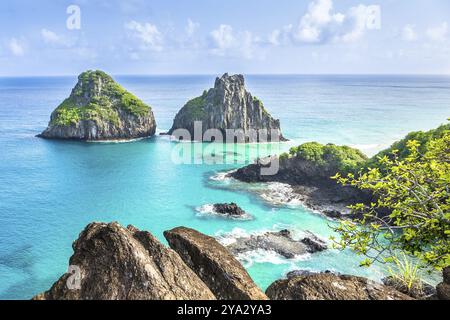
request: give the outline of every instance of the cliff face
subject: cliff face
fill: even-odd
[[[264,107],[262,102],[248,92],[245,88],[244,77],[240,75],[229,76],[228,74],[224,74],[221,78],[216,79],[214,88],[204,92],[202,96],[196,98],[189,101],[179,112],[176,116],[172,127],[168,134],[174,134],[176,129],[185,129],[189,131],[190,135],[190,140],[212,141],[203,135],[207,129],[217,129],[222,133],[224,142],[239,143],[271,141],[283,141],[285,140],[281,133],[280,124],[279,120],[275,120],[267,111]],[[232,137],[227,139],[225,133],[225,129],[238,129],[242,130],[242,135],[236,138]],[[194,121],[202,121],[201,137],[194,136]],[[266,134],[260,130],[268,130]]]
[[[129,139],[147,137],[154,135],[156,130],[156,123],[151,108],[119,85],[108,75],[100,71],[88,71],[81,74],[78,78],[78,82],[67,99],[53,112],[47,129],[38,136],[51,139],[98,140]]]

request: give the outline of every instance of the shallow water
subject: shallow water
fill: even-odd
[[[164,136],[127,143],[84,143],[41,140],[34,136],[46,127],[51,111],[69,94],[76,78],[0,78],[0,297],[9,299],[28,298],[46,289],[66,270],[69,257],[72,253],[71,245],[83,228],[92,221],[118,221],[124,225],[131,224],[150,231],[163,241],[162,231],[181,225],[192,227],[211,235],[219,236],[222,241],[231,241],[235,237],[256,232],[288,228],[299,234],[307,229],[324,238],[330,237],[329,220],[299,206],[282,206],[271,204],[241,184],[221,179],[210,179],[219,173],[241,166],[241,164],[201,164],[202,149],[212,147],[196,143],[182,143],[181,152],[193,151],[192,157],[200,163],[195,165],[175,164],[172,156],[179,146]],[[249,89],[264,102],[268,110],[281,121],[283,132],[292,141],[282,145],[281,150],[260,150],[263,155],[287,150],[291,145],[312,140],[357,146],[371,155],[412,130],[433,128],[444,122],[450,113],[450,79],[443,77],[293,76],[248,76],[247,81]],[[383,267],[377,266],[367,269],[357,267],[361,258],[348,251],[329,251],[288,261],[268,252],[256,252],[240,257],[254,279],[263,289],[292,269],[329,270],[366,276],[379,280],[383,275]],[[175,114],[187,99],[197,96],[213,84],[213,76],[157,76],[151,77],[115,77],[123,86],[153,106],[160,132],[168,129]],[[251,220],[227,220],[198,214],[197,207],[218,202],[236,202],[255,218]],[[221,145],[213,154],[225,156],[228,160],[251,161],[260,145],[241,146],[225,151]],[[211,150],[202,162],[212,161]]]

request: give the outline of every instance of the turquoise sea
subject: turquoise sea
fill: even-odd
[[[280,206],[267,201],[244,185],[221,179],[218,173],[236,168],[239,164],[180,164],[174,163],[172,155],[178,144],[163,136],[129,143],[89,143],[49,141],[34,137],[46,127],[51,112],[70,92],[76,81],[76,77],[34,77],[30,78],[0,78],[0,299],[27,299],[46,289],[66,271],[72,243],[87,224],[93,221],[118,221],[124,225],[131,224],[151,232],[164,242],[163,231],[182,225],[219,237],[224,243],[239,235],[289,228],[299,235],[307,229],[327,239],[331,234],[328,224],[332,222],[300,206]],[[246,76],[247,88],[262,100],[274,117],[280,118],[284,135],[292,140],[280,148],[285,151],[292,145],[310,141],[353,145],[371,155],[412,131],[430,129],[444,123],[450,115],[450,78],[433,76],[267,76]],[[188,99],[199,95],[214,84],[215,76],[116,76],[116,80],[153,107],[160,132],[169,129],[174,116]],[[329,251],[288,261],[268,252],[256,252],[240,257],[254,279],[263,288],[293,269],[326,270],[365,276],[378,280],[383,277],[384,267],[359,268],[358,263],[362,258],[348,252]],[[209,204],[234,201],[255,217],[252,221],[227,220],[200,214],[196,208]],[[251,161],[260,145],[240,146],[222,153],[229,159]],[[193,159],[202,160],[202,148],[208,147],[197,143],[182,143],[183,152],[194,150]]]

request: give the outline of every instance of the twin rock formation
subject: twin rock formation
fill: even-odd
[[[70,265],[75,266],[79,273],[66,273],[47,291],[34,297],[35,300],[211,300],[215,299],[226,300],[265,300],[269,298],[279,300],[305,299],[310,300],[343,299],[377,299],[381,300],[398,299],[412,299],[390,287],[375,283],[363,278],[330,274],[295,275],[287,279],[280,280],[271,285],[265,294],[254,283],[247,272],[231,253],[213,238],[188,228],[180,227],[163,233],[171,248],[164,247],[150,232],[141,231],[132,226],[125,228],[116,223],[92,223],[85,228],[73,245],[74,254],[70,259]]]
[[[156,131],[156,123],[151,107],[147,105],[123,88],[108,75],[101,71],[88,71],[81,74],[78,78],[78,82],[72,91],[71,95],[58,106],[52,114],[47,129],[38,136],[43,138],[54,139],[67,139],[91,141],[133,139],[153,136]],[[226,74],[216,80],[215,87],[207,91],[203,95],[188,102],[180,111],[175,118],[173,126],[169,133],[177,133],[177,129],[185,129],[189,134],[188,140],[212,141],[206,136],[204,140],[203,133],[209,129],[215,129],[223,134],[223,142],[242,142],[281,141],[285,140],[281,134],[279,120],[274,120],[266,110],[261,101],[251,95],[245,88],[243,75],[230,76]],[[230,141],[226,140],[225,131],[228,129],[238,130],[238,137]],[[194,125],[195,121],[201,121],[201,128],[199,138],[194,133]]]

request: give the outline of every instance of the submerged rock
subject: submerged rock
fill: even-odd
[[[327,244],[322,240],[312,233],[308,231],[307,234],[309,235],[301,240],[301,242],[307,246],[307,248],[308,252],[312,253],[319,252],[323,251],[327,249]]]
[[[392,288],[372,281],[365,278],[345,275],[338,275],[331,273],[315,273],[291,277],[287,279],[279,280],[270,285],[266,292],[267,296],[273,300],[411,300],[414,299]]]
[[[113,140],[143,138],[154,135],[156,130],[156,123],[151,108],[119,85],[108,75],[101,71],[88,71],[81,74],[78,78],[78,82],[67,99],[58,106],[52,114],[48,127],[38,137],[53,139],[68,139],[94,141],[99,140]]]
[[[68,281],[74,276],[70,274],[64,275],[54,284],[50,290],[35,297],[35,299],[56,300],[161,300],[190,299],[194,300],[215,299],[214,295],[202,281],[183,261],[176,252],[164,246],[148,232],[141,231],[131,226],[124,228],[116,223],[92,223],[83,231],[73,245],[74,253],[70,260],[70,266],[76,266],[80,272],[79,285],[71,288],[67,287]]]
[[[243,216],[247,215],[247,213],[235,203],[232,203],[228,204],[214,204],[213,207],[215,212],[221,214],[229,216]]]
[[[218,299],[227,300],[263,300],[267,299],[264,293],[258,288],[242,265],[220,244],[213,238],[200,233],[192,229],[181,227],[169,231],[163,232],[171,248],[177,252],[185,262],[208,286]]]
[[[326,244],[315,236],[311,234],[307,237],[298,241],[293,239],[289,230],[282,230],[278,232],[269,232],[259,235],[254,235],[247,237],[237,238],[235,242],[226,247],[235,255],[260,249],[268,251],[273,251],[282,256],[288,259],[292,259],[300,255],[326,250],[327,248]]]
[[[216,79],[214,88],[205,91],[201,96],[191,100],[180,110],[176,116],[172,127],[168,133],[184,139],[203,141],[217,141],[217,137],[213,138],[204,136],[205,131],[209,129],[217,129],[221,135],[223,142],[236,143],[241,143],[271,141],[282,141],[286,140],[281,133],[280,124],[279,120],[275,120],[264,107],[262,102],[246,90],[243,75],[231,75],[225,74],[220,78]],[[241,134],[236,137],[232,136],[227,140],[226,133],[227,129],[241,130]],[[197,137],[194,133],[194,122],[201,121],[202,127]],[[189,132],[190,137],[179,136],[175,131],[178,129],[185,129]]]

